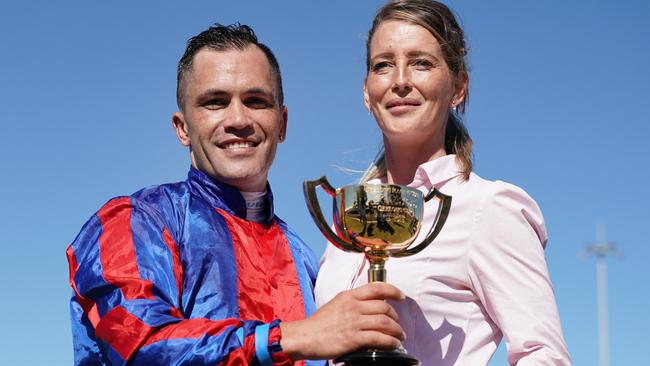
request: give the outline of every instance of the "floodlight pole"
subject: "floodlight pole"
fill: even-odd
[[[608,329],[608,324],[607,279],[607,263],[604,256],[596,258],[597,280],[598,317],[599,331],[599,366],[609,366],[609,352]]]
[[[597,227],[596,238],[596,242],[590,245],[589,243],[581,255],[585,257],[591,255],[595,256],[596,260],[598,320],[599,358],[599,366],[609,366],[609,360],[608,320],[607,270],[607,265],[606,258],[611,255],[622,256],[614,244],[606,241],[603,225],[599,224]]]

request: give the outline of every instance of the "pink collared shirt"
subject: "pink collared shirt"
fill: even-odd
[[[443,193],[452,196],[451,210],[445,225],[433,243],[421,252],[410,257],[389,259],[386,265],[388,282],[401,289],[407,296],[406,302],[393,303],[407,337],[403,344],[406,350],[421,361],[423,366],[464,365],[472,366],[487,365],[501,340],[505,339],[509,363],[519,365],[570,365],[571,361],[563,337],[558,313],[544,255],[547,236],[541,212],[534,200],[518,187],[499,181],[487,181],[472,173],[467,182],[460,176],[454,155],[447,155],[419,166],[411,186],[426,193],[433,185]],[[340,292],[367,283],[367,263],[362,254],[344,252],[329,244],[323,256],[315,290],[317,305],[324,304]],[[437,201],[433,199],[425,205],[423,224],[416,243],[424,239],[436,213]]]

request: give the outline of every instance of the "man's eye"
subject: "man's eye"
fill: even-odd
[[[390,63],[385,61],[381,61],[383,62],[378,62],[372,65],[372,71],[377,72],[387,69],[389,66],[390,68]]]
[[[215,109],[224,107],[228,105],[228,101],[223,99],[217,98],[212,98],[214,99],[209,99],[203,102],[202,105],[207,108],[210,109]]]
[[[260,109],[269,108],[273,106],[273,104],[265,99],[264,98],[256,97],[250,97],[245,100],[245,104],[249,107],[255,109]]]

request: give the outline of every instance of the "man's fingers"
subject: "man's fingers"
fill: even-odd
[[[388,350],[392,350],[400,347],[401,343],[399,339],[395,337],[390,336],[380,332],[374,331],[365,331],[360,334],[358,340],[362,347],[359,348],[365,348],[369,347],[383,349]]]
[[[387,283],[381,282],[371,282],[373,283],[366,284],[360,287],[351,290],[351,294],[358,300],[389,299],[401,301],[405,298],[404,294],[396,287]]]
[[[395,321],[399,321],[398,315],[394,309],[390,304],[385,301],[381,300],[367,300],[359,302],[358,310],[361,314],[366,315],[375,315],[373,314],[385,315],[395,320]]]
[[[368,315],[360,317],[358,325],[361,332],[371,331],[375,331],[395,338],[401,340],[405,339],[405,335],[400,325],[393,319],[385,315]]]

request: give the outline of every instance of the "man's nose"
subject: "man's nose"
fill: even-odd
[[[247,115],[245,105],[241,101],[233,100],[228,107],[227,111],[227,115],[224,122],[226,128],[243,129],[250,126],[251,122]]]

